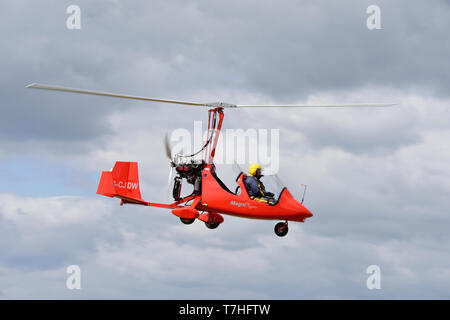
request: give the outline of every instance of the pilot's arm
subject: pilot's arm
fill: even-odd
[[[259,184],[258,188],[261,190],[259,190],[259,194],[261,194],[265,197],[273,198],[274,196],[274,194],[270,192],[267,192],[265,189],[265,188],[264,184],[260,181],[259,180]]]
[[[264,192],[266,197],[268,197],[273,198],[274,197],[274,193],[268,192]]]

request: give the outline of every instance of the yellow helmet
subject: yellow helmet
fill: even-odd
[[[258,164],[252,164],[251,166],[250,164],[249,170],[249,174],[253,176],[255,176],[256,173],[258,169],[261,169],[261,166]]]

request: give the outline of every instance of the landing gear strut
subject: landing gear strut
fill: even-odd
[[[281,237],[285,236],[288,232],[288,221],[284,222],[280,222],[276,224],[274,230],[277,236]]]

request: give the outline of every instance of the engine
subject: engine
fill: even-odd
[[[197,194],[201,194],[201,187],[202,171],[206,165],[205,160],[196,160],[192,159],[188,160],[182,157],[175,157],[172,164],[175,169],[177,174],[174,179],[173,196],[174,200],[176,201],[181,199],[181,192],[182,178],[186,179],[187,183],[193,185],[193,191],[192,195]]]

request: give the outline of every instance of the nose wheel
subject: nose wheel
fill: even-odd
[[[280,237],[281,237],[285,236],[288,232],[288,223],[287,221],[285,222],[280,222],[276,224],[274,230],[276,235]]]

